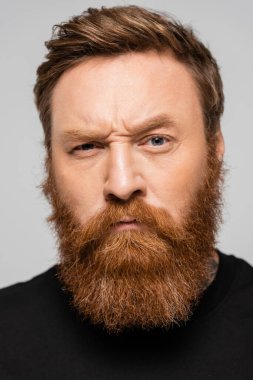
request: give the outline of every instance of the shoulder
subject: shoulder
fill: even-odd
[[[233,255],[229,255],[221,254],[222,260],[222,265],[230,270],[227,269],[226,273],[231,272],[231,281],[225,304],[229,306],[233,307],[233,313],[238,314],[240,318],[247,315],[253,317],[253,267],[249,263],[244,260]]]
[[[0,289],[0,297],[1,301],[9,297],[14,297],[12,296],[20,295],[19,296],[25,293],[27,294],[28,293],[33,292],[34,289],[41,286],[42,285],[46,285],[49,281],[57,277],[56,270],[56,266],[53,266],[46,271],[42,273],[35,276],[29,280],[27,281],[16,283],[12,285]]]
[[[74,330],[75,324],[71,321],[75,320],[75,316],[69,304],[69,299],[63,290],[60,282],[57,277],[56,266],[28,281],[10,286],[0,290],[0,377],[17,379],[22,378],[43,378],[39,375],[43,370],[46,362],[49,369],[54,367],[53,359],[56,351],[67,341],[65,334],[69,337],[70,331]],[[38,367],[40,372],[37,372]]]
[[[223,266],[224,265],[228,267],[229,266],[234,273],[234,280],[236,285],[240,287],[242,284],[244,288],[247,284],[251,287],[253,284],[253,267],[248,262],[243,259],[240,258],[233,255],[221,254],[223,262]]]
[[[38,312],[38,307],[40,306],[49,299],[56,296],[60,288],[56,275],[56,265],[45,272],[35,277],[28,281],[15,284],[7,287],[0,290],[0,315],[1,325],[3,326],[5,321],[9,323],[12,318],[18,319],[27,314],[31,314],[37,310]]]
[[[57,271],[55,266],[47,271],[25,282],[16,284],[0,290],[0,367],[2,362],[10,362],[18,356],[21,357],[25,352],[29,354],[34,353],[40,355],[40,348],[44,345],[60,330],[63,330],[58,326],[68,326],[72,316],[72,310],[69,305],[69,300],[62,288],[62,286],[57,277]]]

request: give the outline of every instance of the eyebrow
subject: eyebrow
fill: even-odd
[[[147,119],[135,126],[129,128],[131,135],[138,136],[148,132],[154,129],[162,128],[166,127],[167,128],[175,127],[175,121],[167,114],[163,113]],[[108,136],[108,134],[104,134],[91,129],[90,130],[72,129],[70,130],[63,131],[61,138],[64,141],[69,141],[74,142],[82,140],[105,140]]]

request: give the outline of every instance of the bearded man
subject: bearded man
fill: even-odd
[[[49,219],[58,239],[59,253],[57,265],[28,282],[15,285],[1,291],[1,379],[251,379],[253,367],[251,357],[253,346],[252,316],[253,271],[249,264],[233,256],[227,256],[215,249],[215,240],[221,217],[224,143],[220,125],[224,99],[218,66],[210,52],[196,37],[192,31],[165,15],[134,6],[91,9],[55,27],[53,36],[46,44],[48,51],[46,59],[39,67],[34,91],[37,106],[45,134],[46,160],[46,178],[41,187],[53,209]]]

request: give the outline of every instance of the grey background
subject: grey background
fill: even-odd
[[[28,279],[52,266],[56,260],[56,251],[54,239],[45,221],[50,209],[37,188],[43,177],[43,159],[42,132],[33,101],[32,89],[35,79],[35,72],[45,53],[44,41],[50,38],[52,25],[80,12],[88,7],[120,5],[129,3],[124,1],[117,1],[45,0],[41,1],[31,0],[0,0],[0,19],[0,84],[1,109],[0,116],[1,135],[0,144],[0,170],[1,176],[0,199],[0,225],[1,229],[0,260],[0,287]],[[207,43],[219,62],[224,82],[226,99],[226,108],[222,123],[226,144],[226,152],[225,159],[230,170],[225,193],[224,225],[219,235],[219,248],[225,252],[241,257],[253,264],[252,250],[253,246],[252,216],[253,206],[252,198],[253,190],[252,166],[253,162],[252,101],[253,77],[253,48],[252,44],[253,28],[252,18],[253,4],[250,0],[231,1],[221,0],[204,1],[200,0],[179,0],[161,1],[134,1],[130,3],[169,12],[187,24],[192,24],[202,40]]]

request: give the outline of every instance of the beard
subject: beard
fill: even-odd
[[[71,296],[71,302],[84,319],[89,319],[93,324],[102,326],[110,333],[118,333],[125,329],[135,327],[146,329],[157,327],[169,327],[189,319],[203,292],[210,282],[210,264],[213,259],[216,232],[221,221],[221,186],[223,182],[223,173],[222,164],[216,157],[215,148],[210,145],[208,154],[207,165],[200,188],[194,193],[180,223],[176,223],[166,210],[149,205],[137,196],[126,202],[115,199],[107,202],[107,207],[92,218],[84,226],[79,223],[71,207],[63,201],[56,186],[50,157],[46,160],[47,177],[43,185],[44,193],[52,205],[52,214],[48,219],[56,232],[59,249],[59,261],[57,267],[58,277]],[[113,231],[113,227],[121,219],[127,215],[146,228],[138,230]]]

